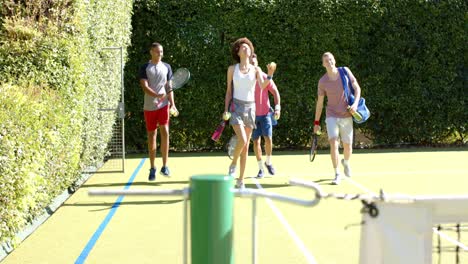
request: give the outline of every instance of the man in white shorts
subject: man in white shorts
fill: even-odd
[[[341,180],[341,175],[338,168],[339,154],[339,138],[343,144],[343,153],[344,157],[341,161],[344,168],[344,174],[351,178],[351,170],[349,162],[352,153],[353,133],[353,122],[351,113],[356,111],[360,96],[361,89],[355,77],[349,69],[345,68],[348,73],[351,82],[355,90],[355,102],[348,111],[348,104],[346,99],[342,82],[333,54],[327,52],[322,55],[322,65],[325,67],[327,72],[321,78],[318,83],[318,95],[316,105],[316,109],[314,125],[314,133],[320,130],[320,120],[325,96],[327,97],[326,118],[326,122],[328,138],[330,145],[330,152],[335,175],[335,178],[332,183],[338,185]]]

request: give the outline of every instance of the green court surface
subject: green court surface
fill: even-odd
[[[166,178],[158,174],[155,182],[147,182],[149,161],[143,157],[133,157],[126,160],[127,173],[98,173],[92,176],[63,206],[0,263],[4,264],[107,263],[183,263],[183,202],[182,197],[126,196],[116,205],[118,197],[88,196],[88,190],[130,189],[181,189],[188,186],[191,175],[227,173],[230,160],[223,153],[213,154],[172,154],[169,161],[172,177]],[[356,152],[352,158],[353,177],[337,186],[330,185],[333,174],[328,153],[320,152],[314,162],[310,163],[305,152],[276,152],[273,161],[278,175],[259,180],[253,179],[258,170],[255,159],[252,155],[248,158],[246,188],[261,188],[273,192],[299,198],[309,199],[313,193],[310,189],[288,185],[289,179],[294,178],[318,182],[325,192],[344,193],[356,193],[379,192],[381,188],[387,193],[422,194],[468,194],[468,149],[452,149],[447,151],[433,150],[390,152]],[[331,198],[322,200],[316,207],[305,207],[259,198],[257,202],[258,248],[258,263],[313,263],[312,258],[321,264],[358,263],[360,234],[361,206],[360,201],[344,201]],[[234,241],[235,263],[251,263],[251,200],[247,198],[235,198],[234,219]],[[455,253],[443,253],[441,263],[455,263]],[[461,263],[468,263],[467,252],[460,254]],[[468,232],[462,235],[462,242],[468,243]],[[439,256],[435,254],[433,264],[437,262]],[[162,160],[157,159],[158,170]]]

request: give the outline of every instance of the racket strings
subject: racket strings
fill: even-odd
[[[187,83],[190,78],[190,73],[187,69],[183,68],[180,68],[175,72],[173,76],[172,81],[173,90],[176,89],[180,88]]]

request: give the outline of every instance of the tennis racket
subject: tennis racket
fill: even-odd
[[[167,92],[169,93],[181,88],[190,80],[190,75],[191,77],[189,70],[186,68],[178,68],[173,75],[172,80],[171,78],[172,84],[172,88]]]
[[[313,162],[317,153],[318,142],[318,138],[321,134],[321,132],[319,130],[318,132],[313,134],[311,140],[311,146],[310,150],[309,157],[310,162]]]
[[[234,151],[236,147],[237,143],[237,136],[235,135],[233,135],[228,142],[226,148],[227,146],[227,151],[228,157],[232,160],[234,155]]]

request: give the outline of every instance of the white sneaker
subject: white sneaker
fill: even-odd
[[[230,165],[229,170],[228,176],[233,177],[235,177],[236,171],[236,166],[231,166]]]
[[[332,185],[339,185],[341,181],[341,176],[338,172],[336,175],[335,173],[335,179],[332,181]]]
[[[346,165],[345,166],[344,159],[342,159],[341,162],[344,168],[344,173],[347,177],[351,177],[351,170],[349,165],[350,164]]]
[[[236,184],[236,188],[240,189],[244,189],[245,187],[245,185],[242,180],[238,179],[237,178]]]

